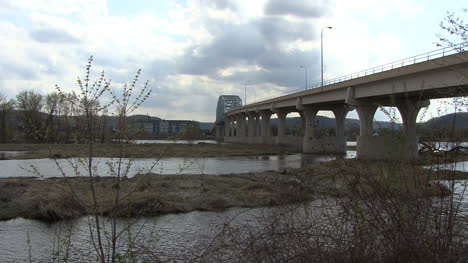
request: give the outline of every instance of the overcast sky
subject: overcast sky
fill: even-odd
[[[333,29],[324,31],[324,53],[325,79],[337,77],[436,49],[436,34],[442,32],[439,25],[448,11],[460,12],[466,2],[461,0],[329,0],[238,0],[133,0],[0,0],[0,93],[12,99],[21,90],[32,89],[43,94],[53,91],[56,83],[66,90],[76,88],[76,78],[84,74],[84,67],[90,55],[94,56],[93,72],[97,75],[103,69],[107,78],[112,79],[112,87],[118,91],[123,83],[131,81],[137,69],[142,68],[141,84],[148,79],[153,92],[139,112],[168,119],[186,119],[204,121],[214,121],[218,95],[232,94],[244,97],[244,82],[248,81],[247,98],[248,102],[304,87],[305,73],[303,66],[307,66],[309,84],[320,82],[320,29],[331,25]]]

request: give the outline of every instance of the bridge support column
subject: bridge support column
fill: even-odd
[[[230,119],[229,117],[225,117],[224,133],[224,137],[228,137],[230,136],[229,131],[230,133]]]
[[[396,105],[398,109],[402,118],[403,124],[403,134],[399,144],[400,150],[398,151],[403,152],[402,156],[404,159],[408,159],[412,160],[418,158],[418,150],[419,140],[416,134],[416,122],[417,116],[420,111],[422,107],[427,107],[431,104],[429,100],[418,101],[410,100],[406,100],[402,103]]]
[[[303,153],[339,153],[341,154],[346,153],[345,121],[345,118],[350,108],[345,105],[339,105],[331,109],[335,116],[336,124],[336,135],[328,135],[317,137],[315,133],[315,119],[320,108],[307,108],[303,107],[301,117],[305,123],[304,135],[303,140]]]
[[[298,112],[300,116],[301,122],[301,128],[298,132],[297,136],[303,137],[305,133],[306,121],[303,111],[301,111],[299,110]]]
[[[253,112],[247,112],[248,120],[248,130],[247,134],[248,138],[248,142],[252,144],[257,142],[255,140],[255,136],[256,120],[257,114]]]
[[[403,120],[403,130],[394,134],[379,136],[373,136],[372,123],[377,106],[368,104],[362,105],[358,105],[357,109],[361,125],[360,135],[357,139],[357,158],[362,159],[389,159],[412,160],[418,158],[418,139],[416,135],[416,118],[421,108],[430,105],[428,100],[421,101],[408,99],[392,104],[398,108]]]
[[[317,152],[314,146],[314,141],[315,119],[318,112],[318,110],[313,108],[304,108],[302,111],[305,121],[305,126],[303,130],[304,131],[303,144],[303,152],[306,153],[313,153]]]
[[[246,135],[246,126],[245,115],[241,113],[238,117],[239,123],[239,137],[245,137]],[[242,142],[242,138],[240,139],[241,141],[239,142]]]
[[[237,137],[237,141],[236,142],[240,141],[239,140],[240,135],[241,137],[242,128],[241,119],[240,115],[236,115],[235,117],[236,121],[235,130],[235,136]]]
[[[346,152],[346,145],[345,124],[345,120],[346,116],[350,109],[347,105],[340,105],[333,109],[332,110],[333,113],[335,117],[336,125],[335,144],[330,146],[335,149],[329,149],[333,151],[332,152],[345,154]]]
[[[215,137],[218,141],[222,136],[222,126],[218,125],[216,125],[215,128]]]
[[[270,144],[270,120],[272,113],[272,112],[268,110],[263,110],[265,111],[260,111],[261,121],[261,139],[262,143],[266,144]]]
[[[372,104],[366,104],[360,103],[357,107],[357,112],[359,117],[360,123],[360,134],[357,138],[357,147],[356,145],[357,156],[355,156],[359,159],[381,159],[379,158],[374,158],[377,157],[377,152],[382,151],[380,143],[377,146],[377,137],[373,136],[373,120],[375,113],[377,109],[377,106]]]
[[[230,128],[230,137],[235,137],[236,135],[236,125],[235,121],[236,119],[235,117],[231,117]]]
[[[276,112],[278,119],[278,134],[276,144],[281,145],[285,143],[286,127],[286,117],[288,113],[288,112],[283,110],[279,110]]]
[[[248,136],[250,137],[254,137],[255,135],[255,119],[256,117],[254,113],[253,112],[249,112],[247,113],[248,119]]]
[[[261,123],[260,114],[257,114],[256,118],[256,122],[255,131],[256,137],[261,138]]]

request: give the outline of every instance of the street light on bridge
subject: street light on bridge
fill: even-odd
[[[321,85],[323,88],[323,81],[324,83],[323,78],[323,31],[326,29],[332,29],[332,27],[330,26],[326,27],[325,27],[321,29]]]
[[[300,66],[300,68],[304,68],[305,72],[305,90],[307,90],[308,84],[308,80],[307,76],[308,72],[308,67],[306,66]]]
[[[248,84],[252,83],[249,81],[244,81],[244,105],[248,104],[247,103],[246,96],[246,90],[247,84]]]

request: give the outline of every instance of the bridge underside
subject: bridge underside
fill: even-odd
[[[257,112],[242,113],[226,117],[224,123],[216,126],[217,136],[223,137],[224,141],[232,143],[261,144],[294,146],[301,149],[305,153],[325,153],[342,154],[346,153],[345,117],[349,111],[356,109],[360,120],[360,134],[357,138],[357,158],[364,159],[404,159],[409,160],[418,158],[418,140],[416,134],[416,118],[421,108],[429,105],[429,101],[407,99],[395,105],[399,110],[403,120],[403,128],[397,135],[387,136],[379,136],[373,132],[373,118],[378,106],[374,97],[373,103],[363,102],[358,105],[332,103],[310,106],[299,106],[295,109],[291,108],[285,108],[274,110],[264,110]],[[329,131],[325,134],[315,127],[317,113],[321,110],[330,110],[335,115],[336,127],[334,131]],[[301,129],[294,135],[286,134],[286,114],[296,112],[300,115],[302,122]],[[273,114],[277,115],[278,124],[276,134],[274,134],[270,126],[270,119]],[[388,101],[382,101],[382,105],[389,105]]]
[[[301,146],[304,153],[346,153],[345,118],[349,111],[356,109],[360,123],[360,131],[357,140],[357,157],[363,159],[414,159],[418,157],[418,138],[416,132],[416,119],[421,108],[429,106],[429,99],[468,96],[468,51],[374,74],[284,96],[240,107],[225,114],[224,125],[217,125],[218,135],[228,142]],[[404,126],[397,135],[383,136],[374,133],[373,126],[374,114],[379,106],[392,106],[398,109]],[[336,131],[332,134],[319,134],[315,126],[315,120],[319,110],[327,110],[334,113],[336,124]],[[294,136],[286,135],[286,115],[291,112],[298,112],[302,121],[302,130]],[[273,136],[270,126],[270,119],[273,114],[277,115],[278,121],[277,134]]]

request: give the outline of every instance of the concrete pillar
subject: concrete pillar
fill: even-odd
[[[284,141],[286,133],[286,117],[288,113],[288,112],[283,110],[279,110],[276,112],[278,119],[278,132],[277,141],[276,143],[280,145],[283,144],[284,144],[285,141]]]
[[[428,107],[430,105],[430,101],[429,100],[419,101],[407,100],[404,102],[396,105],[399,111],[402,118],[403,124],[403,128],[406,135],[409,136],[416,137],[416,122],[417,116],[419,113],[420,109],[424,107]]]
[[[256,126],[255,130],[256,128],[255,132],[256,136],[260,137],[261,135],[261,125],[260,114],[257,114],[256,119]]]
[[[419,140],[416,133],[416,124],[417,116],[421,109],[421,108],[429,106],[430,103],[429,100],[420,101],[412,100],[406,100],[402,103],[396,105],[398,109],[402,118],[403,124],[403,133],[399,141],[400,151],[405,153],[399,155],[406,159],[410,159],[410,160],[418,158],[418,150]]]
[[[236,122],[235,129],[235,133],[236,137],[240,137],[241,135],[241,119],[239,115],[235,115]]]
[[[244,132],[245,119],[242,114],[238,114],[237,117],[238,126],[237,131],[238,129],[238,135],[239,137],[243,137],[245,135]]]
[[[356,109],[359,117],[360,123],[360,136],[372,136],[373,130],[373,123],[374,115],[377,109],[377,105],[367,104],[362,104],[364,105],[359,105]]]
[[[333,109],[332,112],[334,113],[336,124],[336,151],[342,153],[346,153],[346,145],[345,124],[345,120],[346,116],[350,109],[350,108],[345,105],[340,105]]]
[[[248,119],[248,136],[250,137],[254,137],[255,135],[255,128],[256,122],[255,124],[256,114],[253,112],[249,112],[247,113]]]
[[[236,125],[235,120],[236,120],[234,116],[233,116],[229,119],[231,120],[230,123],[230,133],[231,135],[229,136],[233,137],[236,136]]]
[[[392,135],[374,136],[372,133],[372,124],[373,116],[376,110],[377,106],[371,105],[358,105],[357,111],[358,110],[361,126],[361,132],[357,142],[357,158],[362,159],[388,159],[411,160],[418,158],[418,139],[416,135],[416,118],[421,108],[429,105],[429,101],[419,101],[408,99],[394,104],[399,110],[403,120],[403,129],[400,133],[390,134]]]
[[[373,121],[374,115],[377,109],[377,106],[369,103],[368,104],[360,103],[356,109],[359,117],[360,123],[360,134],[357,138],[357,147],[356,145],[357,156],[355,156],[359,159],[385,159],[380,157],[378,151],[382,151],[382,149],[379,150],[382,146],[378,137],[373,136]]]
[[[314,149],[314,129],[315,119],[318,112],[318,110],[314,108],[306,108],[302,110],[302,111],[305,121],[305,125],[303,141],[303,152],[306,153],[311,153],[316,152]]]
[[[245,113],[242,113],[241,117],[242,123],[242,136],[244,137],[248,137],[248,120],[246,120],[247,116]],[[243,142],[246,143],[246,141]]]
[[[301,119],[301,129],[298,133],[298,137],[299,136],[303,137],[305,133],[306,121],[303,111],[298,111],[299,114]]]
[[[224,133],[224,137],[229,137],[230,135],[230,127],[231,125],[230,120],[231,118],[227,116],[225,118],[225,123],[224,127],[225,129]]]
[[[272,113],[272,112],[268,110],[263,110],[265,111],[260,111],[261,121],[261,132],[262,142],[266,144],[269,144],[270,142],[270,135],[271,137],[270,128],[270,120]]]
[[[284,136],[286,132],[286,115],[289,113],[285,111],[279,111],[275,114],[277,114],[278,120],[278,136]]]

